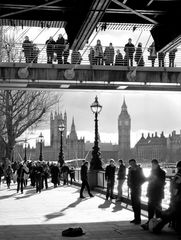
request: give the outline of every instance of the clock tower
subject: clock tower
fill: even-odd
[[[129,160],[131,154],[130,147],[130,138],[131,126],[131,122],[130,115],[129,115],[127,110],[127,106],[124,99],[121,110],[121,112],[118,118],[118,158],[121,159],[126,162]]]

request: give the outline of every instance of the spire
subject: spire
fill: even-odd
[[[125,100],[125,96],[123,102],[122,107],[122,111],[127,111],[127,106]]]
[[[70,134],[70,138],[76,140],[77,140],[77,135],[75,127],[74,118],[73,116],[72,121],[71,130]]]

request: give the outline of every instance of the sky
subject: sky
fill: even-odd
[[[61,112],[67,111],[68,121],[68,130],[70,130],[72,119],[74,117],[76,129],[79,137],[85,137],[86,141],[94,142],[94,115],[91,111],[90,106],[94,101],[96,94],[100,103],[103,107],[101,112],[99,115],[99,133],[102,142],[112,142],[113,144],[118,142],[118,118],[124,98],[131,118],[131,146],[133,147],[140,138],[143,132],[147,136],[148,132],[153,133],[157,132],[159,136],[163,130],[166,137],[175,129],[179,134],[181,127],[181,94],[174,92],[157,92],[135,91],[123,91],[67,91],[59,92],[62,96],[60,104],[55,106],[54,110]],[[141,42],[145,45],[149,46],[153,40],[149,31],[122,31],[115,30],[113,31],[104,31],[97,33],[95,31],[89,40],[89,44],[95,45],[98,38],[101,40],[103,46],[109,45],[110,41],[115,46],[123,46],[128,42],[128,38],[132,37],[132,41],[136,46],[136,43]],[[25,34],[36,43],[44,43],[51,35],[56,40],[59,33],[64,34],[64,37],[67,38],[65,31],[61,28],[58,32],[57,29],[32,29]],[[49,117],[46,123],[45,123],[33,132],[31,144],[34,144],[35,140],[41,131],[45,137],[45,144],[49,146]],[[30,135],[31,132],[25,133]]]

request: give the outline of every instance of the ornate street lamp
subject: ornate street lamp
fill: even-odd
[[[59,125],[58,129],[59,127],[60,135],[60,147],[59,158],[58,162],[60,163],[60,167],[63,165],[64,161],[63,145],[63,133],[65,129],[64,123],[63,122]]]
[[[28,146],[27,138],[25,138],[24,141],[24,149],[25,147],[24,152],[24,162],[28,161],[27,160],[27,144]]]
[[[42,161],[43,159],[42,150],[44,135],[43,137],[42,133],[40,133],[39,138],[40,147],[40,151],[39,160]]]
[[[98,115],[101,111],[102,110],[102,106],[100,105],[98,101],[98,97],[96,95],[95,100],[90,107],[91,107],[92,112],[95,114],[95,139],[93,148],[92,153],[92,158],[90,164],[90,169],[93,170],[102,170],[102,166],[101,157],[100,149],[98,145],[99,141],[98,126]]]

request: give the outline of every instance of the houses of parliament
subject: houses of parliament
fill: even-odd
[[[154,134],[148,133],[147,136],[143,134],[133,148],[131,148],[131,117],[130,117],[125,99],[124,99],[121,107],[117,122],[118,126],[118,144],[114,145],[111,143],[105,143],[99,142],[99,145],[103,162],[107,163],[107,161],[111,158],[116,160],[121,159],[126,162],[131,158],[135,158],[139,163],[150,163],[151,160],[155,158],[162,162],[174,162],[178,161],[181,153],[181,131],[178,135],[174,130],[167,138],[162,131],[159,135],[156,131]],[[60,148],[60,132],[57,127],[63,122],[65,127],[63,134],[63,145],[64,159],[67,160],[81,158],[85,158],[89,161],[91,160],[93,143],[85,142],[85,137],[78,138],[76,130],[74,118],[73,118],[70,130],[68,135],[67,118],[67,114],[55,112],[50,114],[50,146],[45,146],[43,143],[43,159],[46,161],[58,161],[58,157]],[[35,160],[39,159],[39,150],[40,148],[38,140],[35,148],[27,147],[27,153],[30,157],[31,160]],[[24,150],[22,146],[16,146],[15,156],[14,157],[15,159],[19,157],[19,155],[23,156]],[[100,138],[101,140],[101,133]]]

